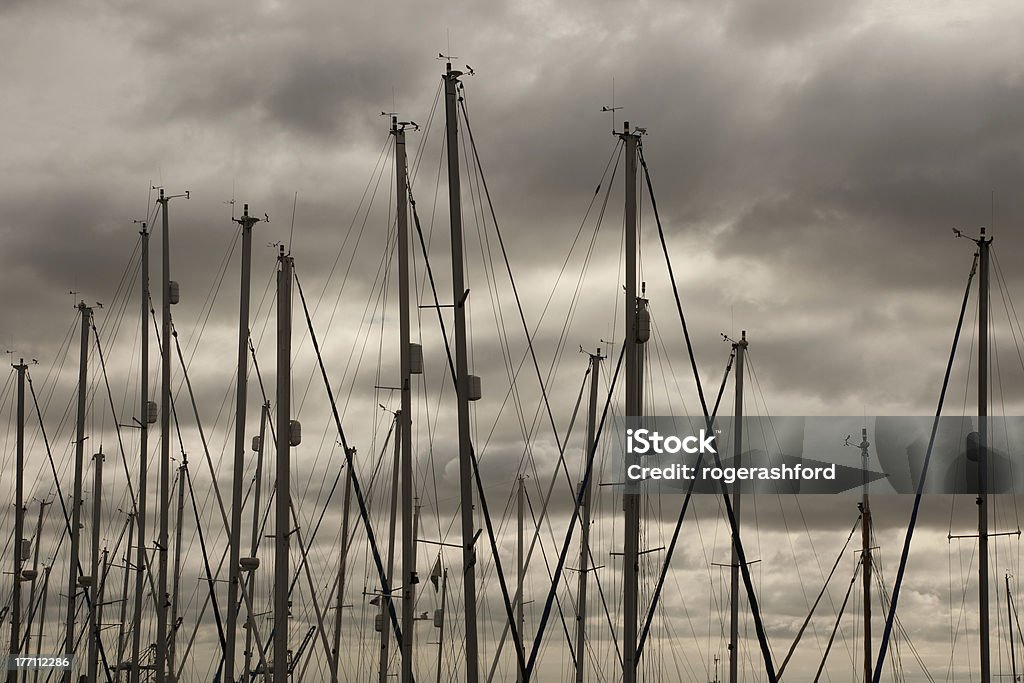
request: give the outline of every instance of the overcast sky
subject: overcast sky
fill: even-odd
[[[373,388],[397,382],[397,297],[390,234],[394,191],[386,111],[422,125],[409,135],[413,185],[442,304],[451,300],[447,194],[442,152],[443,101],[435,102],[446,53],[462,71],[473,134],[547,390],[562,441],[587,368],[578,346],[605,348],[604,389],[622,336],[622,168],[611,185],[601,176],[615,152],[612,115],[649,130],[642,140],[706,392],[716,391],[730,347],[719,335],[749,331],[751,411],[764,415],[897,415],[933,413],[974,249],[951,228],[973,235],[985,225],[995,237],[993,413],[1018,414],[1024,404],[1020,330],[1012,305],[1024,291],[1021,183],[1024,165],[1024,7],[1014,3],[771,1],[346,3],[184,1],[164,4],[7,2],[0,6],[3,153],[0,157],[0,286],[3,292],[0,345],[29,359],[42,397],[65,492],[70,488],[71,423],[63,411],[74,397],[77,342],[65,349],[77,299],[95,303],[120,423],[137,411],[137,220],[152,219],[153,185],[192,196],[171,201],[172,276],[183,290],[175,318],[215,469],[228,495],[238,276],[235,216],[244,202],[271,222],[255,227],[252,325],[262,376],[272,398],[275,370],[272,285],[277,242],[290,243],[351,439],[372,471],[396,396]],[[488,208],[464,156],[464,203],[473,371],[483,377],[484,400],[475,406],[475,439],[501,527],[505,569],[514,561],[509,481],[523,469],[539,502],[559,456]],[[976,669],[975,587],[961,593],[975,560],[971,542],[947,543],[947,533],[970,533],[974,505],[930,500],[911,563],[913,588],[900,615],[933,676]],[[856,518],[855,502],[805,499],[797,528],[773,500],[751,526],[775,657],[781,660],[812,598]],[[418,310],[413,334],[423,339],[427,371],[417,388],[416,457],[429,534],[444,533],[454,516],[458,475],[453,399],[435,313]],[[655,658],[666,680],[706,681],[723,649],[722,606],[707,602],[729,550],[715,502],[706,500],[700,538],[687,534],[669,605],[684,605],[690,622],[676,624],[679,644],[700,650],[690,670],[672,661],[669,629]],[[642,267],[657,331],[649,353],[648,407],[652,413],[698,414],[700,410],[648,198],[642,200]],[[293,399],[307,435],[294,464],[303,519],[315,520],[340,461],[330,414],[296,302]],[[177,396],[204,522],[224,537],[186,392]],[[879,502],[879,537],[890,587],[910,501]],[[821,643],[794,658],[794,677],[810,679],[854,565],[850,558],[830,591],[835,603],[814,627]],[[947,398],[947,413],[971,412],[975,398],[967,327]],[[114,448],[109,401],[94,359],[89,434]],[[552,563],[572,506],[564,479],[558,480],[546,553]],[[53,496],[52,476],[37,438],[27,468],[31,496]],[[832,680],[847,680],[856,659],[855,622],[847,617]],[[495,585],[486,585],[486,651],[492,652],[503,609]],[[543,670],[555,678],[565,651],[560,625],[551,625]],[[621,523],[608,517],[595,535],[603,553],[621,550]],[[1015,536],[992,566],[994,582],[1020,564]],[[617,615],[619,558],[605,557],[609,605]],[[593,618],[594,630],[605,629],[594,665],[615,668],[606,622]],[[433,304],[416,244],[416,304]],[[574,477],[579,472],[582,411],[566,454]],[[1016,530],[1013,500],[996,505],[999,530]],[[529,629],[539,616],[544,568],[535,566],[534,589]],[[318,567],[330,577],[338,549],[324,540]],[[249,432],[258,429],[260,393],[250,391]],[[926,680],[908,650],[902,651],[908,680]],[[103,538],[113,546],[123,520],[112,513]],[[118,455],[111,494],[126,504]],[[137,437],[124,435],[128,464],[137,463]],[[758,654],[751,630],[744,655],[755,672]],[[793,567],[817,561],[814,574],[793,581]],[[211,653],[216,643],[211,624],[196,647]],[[333,498],[326,519],[337,530],[341,501]],[[374,667],[372,636],[367,644],[359,666]],[[669,531],[651,520],[650,546]],[[660,514],[669,524],[679,503],[673,498]],[[423,655],[422,676],[433,673],[432,656]],[[160,274],[156,231],[151,272]],[[187,588],[202,599],[196,572]],[[770,547],[791,547],[772,562]]]

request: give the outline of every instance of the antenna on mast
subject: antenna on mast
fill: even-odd
[[[601,109],[602,112],[608,112],[612,114],[613,129],[612,131],[614,135],[617,132],[615,111],[625,108],[622,106],[615,106],[615,80],[613,76],[612,83],[611,106],[603,106]]]

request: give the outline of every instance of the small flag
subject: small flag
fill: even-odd
[[[439,585],[438,583],[441,576],[441,570],[440,555],[438,555],[433,568],[430,575],[430,580],[435,590],[435,594],[439,589]]]

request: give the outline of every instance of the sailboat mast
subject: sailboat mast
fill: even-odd
[[[148,432],[151,422],[148,379],[150,326],[148,321],[150,301],[149,280],[150,236],[145,221],[141,225],[141,263],[140,288],[141,310],[140,407],[139,424],[140,432],[138,506],[135,519],[137,538],[135,569],[132,640],[129,683],[140,683],[141,658],[142,612],[144,588],[144,579],[148,561],[145,541],[146,537],[148,474]]]
[[[183,461],[178,470],[178,492],[176,514],[173,576],[172,581],[172,593],[168,658],[169,669],[173,672],[178,671],[177,652],[177,637],[179,629],[180,590],[182,555],[182,546],[184,511],[184,504],[187,464],[187,459],[183,457]]]
[[[349,541],[349,524],[353,474],[351,466],[346,471],[346,480],[343,507],[343,514],[341,534],[341,549],[337,582],[337,594],[335,619],[332,648],[334,655],[333,664],[334,668],[333,675],[336,680],[340,663],[341,635],[343,619],[344,598],[347,570],[347,560]],[[353,451],[348,461],[354,464],[355,453]]]
[[[988,491],[988,351],[989,283],[989,262],[991,238],[986,238],[986,229],[982,227],[978,242],[980,255],[979,284],[979,302],[978,397],[978,417],[979,491],[977,500],[979,520],[979,559],[980,679],[981,683],[991,683],[989,615]]]
[[[277,430],[275,537],[273,666],[272,683],[287,683],[289,675],[288,648],[289,582],[290,496],[290,448],[294,437],[290,417],[290,396],[291,378],[290,374],[292,313],[291,308],[293,258],[281,246],[279,255],[277,321],[278,332],[277,355]]]
[[[170,306],[177,301],[177,292],[173,291],[170,276],[169,202],[171,198],[161,188],[157,202],[161,205],[162,240],[161,371],[161,410],[160,414],[161,444],[159,467],[159,528],[156,546],[158,561],[158,574],[156,602],[157,625],[155,655],[156,683],[165,683],[167,676],[168,614],[168,545],[170,510],[170,449],[172,438],[170,419],[172,410],[171,403],[171,317]]]
[[[64,653],[72,654],[75,650],[75,613],[78,578],[80,546],[81,510],[85,431],[85,418],[87,394],[89,329],[93,310],[81,302],[78,306],[81,318],[79,382],[78,389],[76,429],[74,482],[72,504],[69,570],[67,592]],[[62,678],[65,683],[72,683],[72,670],[65,669]]]
[[[591,501],[592,490],[589,481],[581,489],[581,537],[578,582],[576,638],[576,666],[575,679],[576,683],[583,683],[585,667],[587,600],[587,589],[590,553]],[[587,438],[584,455],[585,461],[596,451],[596,421],[598,394],[598,384],[600,363],[603,357],[599,348],[596,354],[589,354],[590,362],[590,392],[587,422]]]
[[[259,541],[263,459],[267,421],[269,417],[270,403],[266,401],[261,407],[261,412],[259,434],[255,443],[256,461],[256,468],[254,476],[254,488],[252,512],[251,551],[251,557],[256,558]],[[246,641],[244,653],[243,681],[252,681],[251,672],[253,629],[249,624],[255,620],[255,616],[250,614],[246,622]],[[248,572],[247,579],[249,593],[251,593],[254,579],[253,572]]]
[[[621,137],[625,147],[625,333],[626,402],[624,414],[627,419],[640,417],[642,413],[642,386],[640,380],[640,349],[637,331],[638,300],[637,293],[637,165],[639,134],[630,131],[629,122],[624,122]],[[640,494],[626,490],[623,495],[624,520],[623,581],[623,683],[637,683],[638,582],[639,566]],[[627,467],[635,463],[636,455],[627,453]]]
[[[461,72],[453,70],[448,62],[444,76],[445,90],[446,134],[451,239],[457,394],[458,406],[459,458],[461,511],[461,526],[463,546],[463,565],[465,652],[467,672],[466,683],[479,683],[477,616],[475,531],[470,433],[468,362],[465,303],[468,295],[464,282],[463,265],[463,244],[458,139],[457,134],[457,88]]]
[[[249,205],[244,203],[243,214],[236,222],[241,226],[242,242],[237,357],[236,405],[232,491],[231,523],[229,541],[229,574],[224,661],[224,680],[228,683],[234,683],[237,620],[240,607],[238,594],[240,577],[239,565],[241,541],[242,481],[245,455],[248,357],[252,228],[260,220],[249,215]]]
[[[88,588],[91,606],[90,613],[90,623],[87,655],[88,674],[91,680],[96,680],[98,668],[98,650],[100,634],[100,600],[99,595],[100,585],[100,534],[102,506],[103,467],[104,457],[101,449],[94,455],[93,464],[94,476],[92,501],[93,505],[91,524],[91,564]]]
[[[25,559],[23,548],[25,506],[24,501],[24,434],[25,412],[25,372],[27,367],[22,358],[15,367],[17,373],[16,444],[16,469],[15,516],[13,584],[11,608],[11,638],[10,655],[13,659],[21,654],[21,588],[23,563]],[[7,676],[9,683],[15,683],[17,679],[17,670],[11,667]],[[39,533],[36,537],[37,547],[39,542]]]
[[[739,682],[739,645],[738,641],[739,627],[740,573],[740,558],[738,552],[738,539],[733,537],[732,543],[730,570],[730,630],[729,653],[729,682],[735,683]],[[735,355],[735,369],[734,450],[733,466],[737,468],[741,467],[743,439],[743,413],[745,353],[748,346],[745,330],[741,334],[741,340],[732,344]],[[739,533],[741,517],[741,487],[738,481],[732,493],[734,514],[736,519],[736,533]]]
[[[401,374],[399,424],[398,434],[401,446],[402,516],[402,606],[401,683],[413,683],[412,659],[413,655],[415,591],[417,580],[415,560],[414,515],[414,489],[412,455],[411,353],[409,233],[407,203],[408,199],[405,132],[396,117],[392,117],[392,130],[395,137],[396,207],[399,277],[400,370]]]
[[[864,666],[865,682],[869,683],[872,679],[872,639],[871,616],[871,586],[872,566],[871,531],[872,521],[869,502],[869,443],[867,437],[867,429],[865,426],[862,430],[862,441],[859,447],[862,453],[863,463],[863,489],[861,506],[862,548],[861,558],[862,566],[863,594],[863,628]]]
[[[394,418],[395,431],[394,452],[394,459],[392,473],[389,527],[389,538],[386,573],[387,583],[390,588],[393,583],[394,556],[400,468],[400,435],[396,432],[400,431],[401,416],[396,412]],[[383,586],[379,600],[379,610],[377,618],[379,622],[380,644],[378,674],[378,683],[387,683],[388,648],[391,628],[387,622],[389,612],[388,607],[392,599],[393,593],[384,593]]]
[[[41,614],[39,628],[37,634],[35,656],[39,658],[42,648],[43,632],[47,607],[48,590],[50,573],[52,568],[52,561],[51,564],[45,567],[43,580],[41,600]],[[33,673],[33,683],[38,683],[40,668],[37,667]]]
[[[128,528],[128,539],[123,561],[122,587],[119,614],[117,640],[117,663],[114,676],[114,683],[120,683],[122,674],[125,651],[125,630],[127,622],[128,586],[131,574],[129,570],[131,563],[131,552],[136,522],[136,517],[134,513],[129,513]]]
[[[524,638],[524,628],[525,624],[524,605],[525,596],[524,591],[525,576],[524,531],[524,519],[525,497],[524,477],[520,475],[517,481],[517,586],[516,617],[516,627],[520,638]],[[517,666],[517,683],[523,683],[523,670]]]
[[[443,569],[441,581],[441,606],[439,611],[440,615],[440,622],[438,625],[438,630],[436,683],[442,683],[442,668],[443,656],[445,623],[447,618],[447,605],[446,601],[447,591],[447,582],[448,568]]]
[[[1014,638],[1014,609],[1013,597],[1010,588],[1010,573],[1005,573],[1005,579],[1007,602],[1007,611],[1009,630],[1010,655],[1012,675],[1011,681],[1017,683],[1018,679],[1017,670],[1016,650]]]
[[[32,629],[36,611],[32,606],[37,604],[36,599],[36,593],[39,582],[39,577],[38,573],[39,567],[40,542],[45,508],[50,502],[45,500],[40,500],[36,529],[33,542],[34,543],[32,561],[31,573],[27,578],[23,568],[22,576],[29,579],[31,583],[28,604],[30,608],[21,647],[27,652],[31,644]],[[40,616],[40,624],[42,624],[42,616]]]

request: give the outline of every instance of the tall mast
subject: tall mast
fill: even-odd
[[[592,489],[588,481],[581,491],[581,536],[578,583],[576,644],[576,668],[575,679],[576,683],[583,683],[585,669],[587,588],[590,552],[589,544],[591,520],[591,495]],[[596,422],[599,370],[603,357],[599,348],[596,354],[590,354],[590,398],[587,421],[587,438],[584,455],[585,461],[596,451]]]
[[[979,583],[980,623],[980,683],[991,683],[989,615],[988,508],[987,494],[988,488],[988,334],[989,298],[989,249],[992,239],[986,237],[986,228],[981,228],[978,244],[980,255],[979,304],[978,395],[978,423],[979,491],[977,500],[979,520]]]
[[[36,605],[36,590],[39,583],[39,566],[40,542],[45,508],[51,502],[40,499],[39,504],[39,513],[33,543],[33,551],[31,573],[22,570],[22,578],[31,581],[31,585],[28,602],[30,609],[24,635],[22,639],[22,649],[26,652],[30,649],[33,622],[37,611],[30,606]],[[40,616],[40,626],[44,618]]]
[[[863,490],[861,506],[862,548],[861,558],[862,566],[863,594],[863,628],[864,666],[865,682],[869,683],[872,679],[872,640],[871,617],[871,584],[872,566],[871,529],[872,521],[869,502],[869,477],[868,472],[870,444],[867,437],[867,429],[865,426],[862,430],[862,441],[859,446],[861,450],[863,461]]]
[[[100,587],[100,538],[102,506],[103,466],[104,456],[101,448],[94,456],[93,463],[94,477],[92,501],[93,505],[91,524],[91,564],[89,581],[87,589],[90,596],[90,624],[88,642],[88,674],[91,680],[97,680],[98,662],[98,650],[101,624],[100,619],[101,614],[99,593]]]
[[[1010,655],[1012,676],[1011,681],[1014,683],[1018,682],[1017,669],[1016,650],[1014,638],[1014,607],[1012,594],[1010,588],[1010,575],[1008,572],[1005,576],[1007,601],[1008,626],[1009,630]]]
[[[336,609],[332,648],[334,656],[333,662],[335,679],[337,677],[340,660],[342,622],[344,603],[344,593],[346,581],[348,547],[349,543],[349,530],[350,508],[353,474],[350,466],[346,473],[346,480],[343,507],[343,515],[340,546],[341,550],[337,582],[337,594]],[[350,454],[349,462],[354,463],[355,451]]]
[[[170,510],[170,448],[173,437],[170,424],[171,406],[171,306],[178,301],[177,284],[170,281],[169,201],[178,196],[188,197],[188,191],[183,195],[169,196],[160,188],[158,202],[161,207],[162,233],[162,299],[161,312],[162,316],[161,333],[161,448],[159,466],[159,528],[156,546],[158,561],[158,576],[156,602],[157,614],[156,655],[156,683],[165,683],[167,677],[168,603],[168,542]]]
[[[180,586],[181,574],[185,486],[187,474],[187,460],[183,454],[182,464],[178,467],[178,492],[176,514],[173,576],[172,581],[172,593],[168,658],[169,669],[173,672],[178,671],[177,652],[177,635],[179,631]]]
[[[224,680],[228,683],[234,683],[237,619],[240,606],[239,598],[242,495],[242,484],[245,452],[246,425],[249,324],[252,235],[252,228],[260,220],[249,215],[249,206],[245,203],[242,217],[235,221],[241,226],[242,236],[241,275],[238,332],[236,398],[235,433],[232,488],[232,512],[229,539],[230,546],[228,595],[224,661]]]
[[[93,310],[81,302],[77,307],[81,315],[80,358],[75,450],[74,485],[72,503],[69,573],[67,587],[67,593],[64,652],[69,654],[75,652],[75,613],[79,566],[82,488],[85,432],[85,414],[86,410],[89,330]],[[62,679],[65,683],[72,683],[72,670],[65,669]]]
[[[450,221],[451,225],[452,274],[456,357],[456,389],[458,404],[458,415],[461,525],[463,548],[463,566],[465,650],[467,672],[466,683],[479,683],[477,617],[475,532],[472,480],[472,460],[469,406],[468,358],[465,303],[469,293],[465,288],[463,269],[463,244],[458,139],[457,134],[457,89],[462,72],[453,71],[449,62],[444,76],[445,90],[446,135]]]
[[[117,643],[117,665],[115,669],[114,679],[115,683],[121,682],[125,650],[125,630],[127,622],[128,590],[129,579],[131,575],[129,568],[131,564],[131,553],[135,528],[137,521],[135,513],[129,513],[128,530],[128,540],[123,559],[124,572],[122,576],[123,580],[119,612]]]
[[[256,558],[259,540],[263,459],[267,421],[269,419],[270,403],[266,401],[261,407],[261,413],[259,433],[253,449],[256,453],[256,469],[254,477],[254,490],[252,512],[251,551],[251,557]],[[246,624],[246,643],[244,653],[244,672],[243,680],[251,681],[251,661],[254,633],[249,623],[255,620],[255,615],[249,615]],[[253,585],[253,572],[248,572],[247,580],[249,593],[251,594]]]
[[[25,372],[27,367],[22,358],[15,367],[17,374],[16,454],[15,533],[12,601],[11,606],[11,636],[10,655],[13,659],[21,654],[21,588],[23,563],[26,558],[23,553],[24,521],[25,510],[24,499],[24,435],[25,413]],[[15,683],[17,679],[17,670],[11,667],[7,676],[9,683]],[[37,548],[39,543],[39,535],[37,531],[36,542]]]
[[[524,519],[525,497],[524,477],[520,474],[517,481],[517,588],[516,615],[516,625],[518,634],[523,638],[525,621],[524,612],[524,602],[525,598],[524,589],[525,576],[524,531]],[[523,683],[523,673],[522,668],[517,666],[517,683]]]
[[[396,200],[399,276],[400,364],[401,382],[400,389],[399,434],[401,447],[402,516],[402,642],[401,683],[413,683],[412,659],[413,655],[415,591],[417,580],[415,558],[415,541],[413,525],[414,488],[412,456],[411,354],[409,238],[408,230],[406,149],[404,125],[392,116],[392,129],[395,139]]]
[[[291,306],[293,258],[281,246],[279,255],[277,324],[278,328],[277,363],[277,436],[275,532],[274,598],[273,670],[272,683],[288,683],[288,670],[289,562],[290,517],[289,511],[290,489],[290,448],[294,438],[290,417],[290,397],[291,377],[290,373],[292,312]]]
[[[386,573],[387,583],[390,588],[393,583],[394,555],[400,467],[400,436],[397,432],[401,430],[401,418],[399,412],[396,412],[394,418],[395,431],[394,458],[392,473],[389,527],[389,538]],[[379,599],[379,609],[377,618],[379,622],[380,641],[378,676],[379,683],[387,683],[388,648],[390,635],[387,621],[389,613],[388,607],[393,599],[393,593],[385,593],[383,587]]]
[[[52,568],[52,563],[44,568],[44,572],[41,601],[41,614],[39,628],[37,634],[37,638],[35,656],[39,658],[42,648],[43,630],[47,606],[48,589],[50,573]],[[40,668],[36,668],[33,673],[33,683],[38,683]]]
[[[140,277],[141,321],[140,404],[139,426],[140,430],[138,505],[135,521],[137,532],[132,640],[129,683],[140,683],[141,657],[142,611],[144,588],[144,578],[148,561],[146,547],[148,442],[148,429],[152,422],[148,390],[149,349],[150,329],[148,318],[150,308],[149,271],[149,246],[150,234],[147,230],[147,226],[144,221],[141,225],[141,273]]]
[[[642,413],[641,354],[638,335],[637,259],[638,251],[637,212],[637,165],[639,133],[629,131],[629,122],[624,122],[623,131],[619,136],[624,142],[625,150],[625,321],[625,339],[626,401],[624,414],[627,420],[640,417]],[[637,683],[638,580],[639,566],[640,494],[626,489],[623,494],[624,521],[623,584],[623,683]],[[636,454],[629,454],[627,458],[627,466],[635,463]]]
[[[739,605],[740,559],[738,553],[738,538],[732,538],[732,545],[730,571],[730,588],[731,592],[730,609],[729,676],[730,683],[737,683],[739,679],[739,645],[738,641],[739,625]],[[741,341],[733,343],[736,359],[734,424],[734,450],[733,467],[741,468],[742,444],[744,362],[746,349],[748,345],[744,329],[741,335]],[[732,493],[734,514],[736,521],[736,533],[739,534],[741,515],[741,487],[738,481]]]
[[[447,589],[447,581],[448,569],[444,568],[442,573],[441,586],[441,606],[435,617],[435,623],[438,629],[436,683],[442,683],[442,669],[444,638],[444,628],[447,615],[447,607],[446,603]]]

